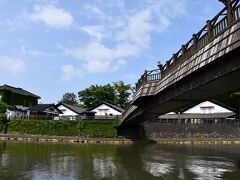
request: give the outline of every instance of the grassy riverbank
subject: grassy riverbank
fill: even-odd
[[[120,124],[120,120],[116,120],[108,121],[100,120],[94,121],[96,120],[76,121],[71,121],[63,120],[59,121],[47,120],[13,120],[8,123],[7,132],[10,133],[28,134],[33,135],[43,135],[70,136],[93,137],[99,137],[108,138],[117,137],[117,131],[116,127]]]

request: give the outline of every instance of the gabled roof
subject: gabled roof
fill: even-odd
[[[7,105],[7,109],[11,111],[16,111],[27,112],[27,110],[22,109],[14,105]]]
[[[40,104],[33,106],[28,109],[30,112],[44,112],[44,110],[49,109],[47,108],[53,107],[60,113],[62,113],[58,108],[56,105],[52,104]]]
[[[210,102],[217,105],[222,107],[226,109],[231,111],[236,112],[236,109],[232,108],[233,107],[227,106],[227,105],[215,100],[209,100],[209,102]],[[187,106],[181,109],[180,112],[184,112],[200,104],[204,102],[205,102],[207,101],[203,101],[201,102],[197,102],[189,106]]]
[[[58,106],[62,105],[69,109],[78,114],[86,113],[87,112],[86,109],[83,109],[79,107],[71,105],[65,103],[61,103],[61,102],[55,106],[60,107]]]
[[[0,86],[0,90],[8,90],[14,93],[23,95],[28,96],[30,96],[40,99],[41,97],[27,91],[21,88],[18,88],[4,84],[3,86]]]
[[[227,105],[216,100],[211,100],[209,101],[220,106],[231,111],[236,112],[236,109],[233,108]]]
[[[102,105],[103,104],[104,104],[114,109],[119,112],[123,113],[124,112],[124,108],[123,110],[122,108],[112,104],[105,101],[103,101],[98,104],[94,106],[89,108],[88,110],[87,108],[87,111],[91,111],[96,108]]]
[[[206,119],[223,118],[227,118],[231,117],[235,115],[235,113],[231,113],[232,112],[228,113],[221,113],[205,114],[199,114],[201,113],[195,114],[179,114],[181,115],[175,114],[167,114],[159,116],[160,119],[180,119],[178,118],[185,119]]]

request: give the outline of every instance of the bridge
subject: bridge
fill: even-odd
[[[180,111],[181,109],[198,102],[202,101],[236,90],[240,89],[240,5],[239,0],[219,0],[225,4],[225,8],[220,11],[213,19],[207,21],[205,26],[197,33],[193,35],[191,39],[185,44],[181,48],[177,53],[173,54],[172,58],[163,65],[159,63],[157,69],[149,71],[145,70],[144,74],[140,78],[136,84],[136,91],[132,103],[123,116],[123,126],[134,125],[154,118],[160,115],[173,111]]]

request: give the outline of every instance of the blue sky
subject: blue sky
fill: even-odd
[[[157,60],[159,60],[163,63],[179,50],[182,44],[186,43],[191,37],[195,33],[203,27],[207,19],[211,19],[215,14],[223,8],[223,5],[216,0],[90,0],[0,0],[0,84],[7,84],[18,87],[21,87],[42,97],[40,103],[53,103],[59,101],[65,92],[77,92],[93,84],[104,84],[122,80],[128,83],[134,84],[145,69],[155,69]]]

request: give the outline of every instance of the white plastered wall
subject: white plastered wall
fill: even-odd
[[[97,113],[94,115],[98,116],[113,115],[113,116],[122,115],[122,113],[110,107],[105,104],[103,104],[97,107],[90,111],[95,112]]]
[[[70,109],[62,105],[58,106],[58,107],[62,112],[64,114],[59,114],[59,116],[75,116],[79,115]]]
[[[202,108],[205,108],[212,107],[212,112],[210,113],[229,113],[233,112],[229,110],[220,106],[209,101],[204,101],[206,102],[203,102],[186,111],[183,113],[188,114],[201,114],[203,113]]]

